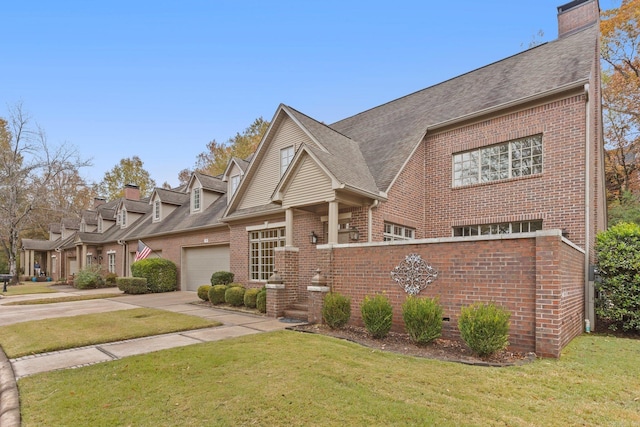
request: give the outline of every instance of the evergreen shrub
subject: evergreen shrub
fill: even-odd
[[[226,271],[219,271],[213,273],[210,280],[211,281],[211,285],[216,285],[220,284],[227,285],[233,282],[234,278],[234,274],[230,272]]]
[[[210,290],[212,286],[210,285],[200,285],[197,290],[197,294],[200,299],[204,301],[209,301],[209,290]]]
[[[74,286],[79,289],[93,289],[105,287],[105,283],[103,278],[102,278],[100,265],[96,266],[89,266],[77,272],[75,276],[74,282]]]
[[[260,291],[261,290],[256,288],[246,289],[244,296],[244,305],[249,308],[256,308],[257,302],[257,295]]]
[[[324,321],[330,328],[334,329],[342,327],[348,323],[351,315],[350,299],[347,297],[335,292],[331,292],[324,296],[324,303],[322,309],[322,316]]]
[[[442,320],[443,310],[436,298],[420,298],[410,295],[402,306],[402,311],[405,328],[411,340],[418,344],[426,344],[441,336],[442,330]]]
[[[160,258],[147,258],[131,264],[131,272],[134,277],[143,277],[147,279],[147,284],[149,292],[153,293],[177,291],[177,265],[168,259]]]
[[[235,286],[234,287],[230,287],[226,289],[225,294],[225,302],[233,306],[238,307],[244,305],[244,298],[245,290],[243,287]]]
[[[597,261],[596,266],[599,276],[596,281],[597,296],[595,302],[595,310],[598,318],[612,330],[620,328],[625,331],[631,331],[640,332],[640,225],[633,223],[620,223],[597,235],[595,248]]]
[[[208,298],[211,303],[215,305],[221,304],[225,303],[225,293],[228,287],[225,285],[214,285],[209,289]]]
[[[136,277],[118,277],[116,280],[116,284],[120,290],[127,294],[143,294],[148,293],[148,290],[146,278]]]
[[[256,307],[258,311],[262,313],[266,313],[266,306],[267,292],[265,288],[262,288],[258,293],[256,297]]]
[[[361,312],[363,321],[367,330],[374,338],[378,339],[386,337],[390,330],[392,325],[392,320],[393,310],[388,298],[384,295],[379,294],[372,297],[366,296],[365,297],[361,307]]]
[[[462,308],[458,322],[458,327],[462,338],[467,345],[478,355],[482,357],[488,356],[506,348],[509,344],[508,339],[509,324],[510,314],[507,310],[492,303],[476,303]]]

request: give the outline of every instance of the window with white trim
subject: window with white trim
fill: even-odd
[[[280,176],[282,177],[286,171],[294,156],[294,146],[290,146],[280,150]]]
[[[127,224],[127,213],[126,209],[122,209],[121,214],[121,224],[120,224],[122,228],[125,228]]]
[[[193,189],[193,211],[199,211],[201,208],[201,188],[197,187]]]
[[[156,200],[154,203],[154,221],[158,221],[160,218],[160,208],[161,204],[159,200]]]
[[[415,229],[413,228],[403,226],[396,224],[385,222],[384,225],[384,241],[393,241],[410,240],[415,239]]]
[[[235,175],[230,177],[230,192],[232,196],[236,191],[239,185],[240,181],[240,175]]]
[[[100,233],[104,232],[103,231],[103,220],[101,216],[98,218],[97,231]]]
[[[114,252],[110,252],[107,254],[108,258],[108,272],[111,273],[115,273],[116,271],[116,253]]]
[[[250,279],[255,280],[266,281],[273,273],[275,261],[275,248],[285,246],[285,228],[274,228],[249,232],[249,245],[250,249],[249,257]]]
[[[93,261],[93,258],[92,253],[87,253],[86,258],[86,266],[91,266]]]
[[[488,224],[453,227],[453,236],[469,236],[488,235],[509,234],[533,232],[540,230],[542,230],[542,220],[536,220],[532,221],[523,221]]]
[[[466,152],[454,154],[453,159],[453,186],[456,187],[517,177],[539,174],[543,172],[543,150],[542,135],[535,135],[504,143]]]

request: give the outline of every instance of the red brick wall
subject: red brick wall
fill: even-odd
[[[599,16],[599,9],[597,1],[590,1],[559,14],[558,17],[558,36],[560,37],[567,33],[585,26],[596,21]]]
[[[351,297],[352,323],[361,324],[360,306],[365,296],[385,292],[394,306],[393,319],[394,330],[403,330],[401,306],[408,294],[392,280],[390,272],[410,254],[419,254],[425,262],[438,271],[438,278],[420,293],[420,297],[438,297],[446,318],[443,330],[443,336],[458,337],[457,321],[461,307],[480,301],[485,302],[494,301],[511,312],[510,347],[518,351],[540,351],[543,355],[558,357],[560,346],[536,345],[537,330],[548,325],[537,325],[548,318],[552,326],[548,331],[549,337],[564,345],[576,332],[576,319],[582,316],[581,306],[575,302],[582,298],[580,285],[583,274],[579,267],[581,252],[571,246],[559,243],[562,239],[558,231],[537,234],[545,235],[545,248],[537,250],[538,241],[531,237],[522,237],[477,239],[445,239],[408,244],[346,245],[320,249],[319,262],[333,291],[342,293]],[[561,310],[551,312],[545,317],[540,318],[540,306],[538,287],[546,288],[551,285],[559,289],[562,300]],[[538,268],[537,253],[543,250],[548,259],[558,259],[553,270]],[[556,276],[563,270],[561,278]]]

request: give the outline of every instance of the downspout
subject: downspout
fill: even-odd
[[[584,280],[585,286],[584,292],[585,300],[585,321],[588,320],[592,329],[595,328],[594,297],[594,283],[591,277],[590,253],[591,217],[591,179],[592,173],[591,166],[591,117],[589,93],[590,86],[587,82],[584,87],[586,99],[586,119],[585,134],[586,138],[585,155],[585,250]]]
[[[368,211],[368,243],[372,242],[372,226],[373,228],[372,210],[373,208],[377,208],[379,204],[379,200],[377,199],[369,206]]]

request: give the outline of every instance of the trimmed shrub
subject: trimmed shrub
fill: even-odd
[[[177,291],[177,268],[175,263],[167,259],[161,258],[147,258],[131,264],[131,272],[134,277],[146,277],[149,292],[153,293]]]
[[[119,277],[116,279],[116,283],[119,289],[125,293],[130,294],[143,294],[148,293],[148,290],[146,278],[136,277]]]
[[[267,292],[265,288],[262,288],[258,293],[256,297],[256,307],[258,311],[262,313],[266,313],[266,308]]]
[[[418,344],[426,344],[441,336],[442,330],[442,318],[443,310],[436,298],[420,298],[410,295],[402,306],[402,311],[405,328],[411,340]]]
[[[227,285],[230,283],[232,283],[234,278],[234,274],[230,272],[226,271],[219,271],[213,273],[210,280],[211,281],[211,285],[216,285],[220,284]]]
[[[374,338],[378,339],[386,337],[390,330],[392,325],[392,307],[388,299],[385,295],[377,295],[373,297],[365,296],[364,300],[361,307],[361,312],[363,321],[367,330]]]
[[[225,293],[227,289],[227,285],[214,285],[209,289],[208,298],[211,303],[215,305],[221,304],[225,303]]]
[[[242,306],[244,303],[244,298],[245,290],[243,287],[233,286],[235,287],[230,287],[226,289],[225,294],[225,302],[233,306]]]
[[[98,288],[105,287],[105,283],[103,278],[102,278],[100,266],[89,266],[81,270],[76,273],[74,281],[74,286],[78,289],[94,289]]]
[[[256,288],[246,289],[244,296],[244,305],[249,308],[256,308],[257,302],[257,295],[260,291],[261,290]]]
[[[634,223],[619,223],[600,233],[596,237],[596,243],[595,247],[597,260],[596,266],[600,275],[595,285],[597,292],[595,303],[595,311],[600,320],[607,324],[609,329],[640,332],[640,226]]]
[[[342,327],[347,324],[350,318],[351,312],[350,300],[349,298],[338,293],[331,292],[324,296],[324,303],[322,309],[322,316],[324,321],[330,328],[334,329]]]
[[[476,303],[462,308],[458,322],[458,327],[460,331],[461,337],[468,346],[477,354],[482,357],[488,356],[496,352],[506,348],[509,344],[508,340],[509,322],[510,314],[507,310],[492,303]]]
[[[204,301],[210,301],[209,298],[209,292],[212,286],[210,285],[200,285],[197,290],[197,294],[200,299]]]
[[[245,288],[245,286],[243,284],[235,282],[234,282],[226,285],[226,286],[230,288],[231,287],[238,287]]]

